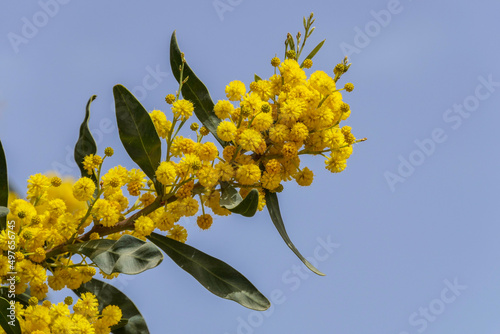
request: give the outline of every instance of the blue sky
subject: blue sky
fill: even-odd
[[[160,266],[136,277],[125,277],[113,283],[131,297],[146,318],[152,333],[329,333],[358,334],[469,333],[496,334],[500,329],[500,261],[498,192],[500,160],[496,134],[500,118],[500,47],[495,38],[500,26],[497,16],[500,6],[494,2],[393,0],[348,2],[235,0],[163,2],[41,0],[5,4],[0,14],[0,137],[8,158],[10,176],[15,186],[23,189],[30,174],[56,169],[77,176],[78,170],[70,158],[88,98],[96,93],[90,124],[101,150],[111,145],[117,153],[109,162],[133,167],[119,141],[114,118],[112,87],[119,82],[138,94],[145,108],[167,110],[163,97],[177,89],[168,60],[169,40],[173,29],[191,67],[206,84],[214,100],[223,99],[225,84],[236,79],[249,83],[255,73],[265,77],[273,73],[268,61],[276,54],[282,57],[284,37],[301,29],[303,16],[315,12],[316,26],[309,48],[326,38],[325,46],[315,58],[314,68],[329,72],[348,53],[353,64],[341,83],[354,82],[355,91],[344,95],[353,112],[348,122],[356,136],[369,140],[356,146],[345,173],[329,174],[321,159],[308,159],[316,181],[307,189],[290,184],[280,196],[281,208],[290,237],[303,254],[315,260],[326,278],[307,272],[281,239],[265,211],[248,220],[240,217],[218,218],[209,231],[199,231],[193,219],[184,221],[190,233],[188,243],[232,265],[250,279],[273,303],[273,308],[263,313],[251,311],[235,303],[215,297],[167,258]]]

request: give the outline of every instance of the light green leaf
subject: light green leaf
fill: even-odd
[[[6,207],[0,206],[0,218],[2,218],[6,217],[9,212],[9,209]]]
[[[91,292],[97,297],[99,304],[99,312],[101,312],[103,308],[109,305],[115,305],[121,308],[122,314],[122,319],[118,325],[113,326],[112,333],[117,334],[150,334],[145,321],[138,309],[128,297],[119,290],[111,285],[93,278],[92,280],[81,285],[79,289],[72,290],[79,296],[86,292]],[[121,327],[120,325],[125,325]]]
[[[163,255],[159,249],[153,244],[143,241],[135,237],[125,234],[118,240],[105,239],[93,240],[78,244],[74,244],[67,246],[68,250],[77,253],[86,255],[105,273],[109,275],[116,272],[125,274],[134,275],[155,267],[160,264],[163,259]]]
[[[323,45],[325,41],[326,40],[323,40],[314,48],[304,60],[301,64],[300,68],[301,67],[302,68],[306,59],[312,59],[321,48]]]
[[[270,214],[272,220],[276,228],[287,245],[297,256],[310,270],[316,274],[322,276],[326,276],[317,269],[304,257],[300,253],[291,241],[286,231],[280,212],[278,200],[276,193],[272,193],[267,190],[265,192],[266,206]]]
[[[80,126],[80,130],[79,137],[75,146],[74,153],[74,157],[77,164],[81,172],[82,177],[90,177],[94,182],[97,187],[97,182],[96,178],[94,174],[90,175],[88,173],[85,169],[83,163],[84,158],[88,155],[97,153],[97,146],[95,141],[89,129],[88,124],[90,116],[90,107],[91,103],[95,100],[97,96],[93,95],[88,101],[86,106],[86,110],[84,120]]]
[[[3,330],[8,334],[21,334],[21,330],[20,325],[15,315],[15,311],[11,312],[12,311],[8,308],[13,307],[8,300],[0,296],[0,324]]]
[[[130,91],[121,85],[114,85],[113,91],[115,102],[117,121],[120,139],[124,147],[131,158],[142,170],[150,179],[154,181],[156,190],[160,195],[163,194],[163,187],[156,179],[155,172],[160,163],[161,157],[161,142],[150,116],[146,110]]]
[[[0,206],[5,207],[9,206],[8,205],[9,185],[8,181],[7,166],[5,154],[3,148],[1,141],[0,142]],[[0,215],[0,231],[6,229],[6,217]]]
[[[257,290],[253,284],[240,273],[230,266],[222,261],[206,254],[190,246],[164,236],[154,233],[146,237],[160,248],[180,267],[191,275],[207,289],[217,296],[235,301],[248,308],[261,311],[266,310],[270,305],[269,301]]]
[[[240,214],[246,217],[250,217],[254,216],[258,207],[259,191],[253,188],[243,200],[238,191],[232,186],[222,181],[221,186],[221,192],[220,205],[225,208],[234,213]]]
[[[224,147],[228,144],[220,139],[216,132],[218,124],[222,121],[215,115],[214,109],[214,105],[209,92],[205,85],[195,74],[186,61],[184,64],[183,79],[189,77],[186,83],[184,83],[181,90],[183,98],[192,102],[194,106],[194,111],[197,117],[200,121],[214,136],[219,143]],[[182,64],[181,52],[178,46],[175,30],[171,36],[170,49],[170,58],[171,68],[175,78],[179,83],[180,77],[180,71],[179,69]]]

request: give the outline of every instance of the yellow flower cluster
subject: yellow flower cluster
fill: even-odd
[[[114,305],[106,306],[100,314],[98,307],[98,302],[96,297],[89,292],[82,294],[73,307],[73,312],[71,312],[68,304],[71,304],[71,298],[67,298],[70,303],[63,303],[53,304],[46,299],[42,304],[38,304],[38,298],[34,297],[30,298],[28,307],[18,302],[15,305],[15,312],[19,321],[21,329],[23,333],[51,333],[56,334],[79,333],[109,334],[112,327],[119,322],[122,316],[120,308]]]
[[[166,139],[168,152],[165,161],[161,162],[155,173],[156,178],[165,188],[168,200],[165,206],[148,215],[148,220],[136,221],[135,236],[146,236],[156,228],[168,232],[169,236],[184,243],[188,234],[184,228],[177,224],[181,217],[190,217],[198,214],[200,205],[202,213],[196,220],[200,229],[208,229],[214,220],[205,211],[205,207],[210,208],[215,215],[230,215],[230,211],[220,206],[221,182],[225,182],[239,189],[243,197],[252,189],[259,190],[259,210],[265,206],[264,190],[275,192],[282,189],[282,183],[293,179],[301,186],[310,186],[315,174],[307,167],[301,167],[301,154],[324,155],[326,168],[334,174],[343,171],[352,152],[352,145],[357,142],[349,126],[340,127],[340,122],[347,119],[350,114],[350,106],[342,101],[341,90],[352,90],[352,83],[341,89],[337,89],[336,82],[339,76],[331,77],[323,71],[315,71],[308,76],[295,59],[288,59],[282,62],[276,57],[271,61],[276,73],[266,80],[257,80],[251,83],[248,90],[242,81],[232,81],[227,85],[225,91],[228,100],[219,100],[212,111],[221,120],[216,130],[217,136],[228,144],[222,150],[211,142],[202,142],[202,138],[208,133],[207,129],[194,124],[190,128],[197,134],[195,139],[175,135],[181,127],[175,129],[178,122],[184,123],[192,114],[194,106],[189,102],[171,94],[166,99],[172,106],[173,120],[168,122],[166,114],[156,109],[150,115],[160,137]],[[313,63],[309,58],[303,67],[310,68]]]

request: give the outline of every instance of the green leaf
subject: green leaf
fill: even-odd
[[[118,240],[105,239],[93,240],[78,244],[74,244],[67,246],[68,250],[72,252],[86,255],[105,273],[109,275],[116,272],[125,274],[134,275],[155,267],[161,263],[163,259],[163,255],[159,249],[153,244],[143,241],[135,237],[125,234]]]
[[[130,91],[121,85],[115,85],[113,89],[118,127],[120,139],[124,147],[131,158],[155,184],[156,191],[161,195],[163,192],[163,187],[156,179],[155,172],[159,165],[161,158],[161,142],[150,116],[146,110]]]
[[[301,64],[300,68],[301,67],[302,68],[306,59],[312,59],[321,48],[323,45],[325,41],[326,40],[323,40],[314,48],[304,60]]]
[[[86,110],[84,120],[80,126],[80,130],[79,137],[75,146],[74,153],[74,157],[77,164],[81,172],[82,177],[90,177],[94,182],[97,187],[97,180],[95,174],[89,175],[84,168],[83,161],[85,156],[97,153],[97,146],[95,141],[89,129],[88,124],[90,116],[90,107],[91,103],[95,100],[97,96],[93,95],[88,101],[86,106]]]
[[[191,275],[208,290],[217,296],[235,301],[248,308],[261,311],[265,310],[270,307],[270,302],[257,290],[253,284],[240,273],[230,266],[222,261],[206,254],[188,245],[158,234],[153,233],[147,238],[154,243],[160,248],[179,266]]]
[[[28,306],[30,297],[32,297],[26,292],[29,292],[29,288],[27,291],[21,294],[16,294],[14,298],[15,301],[19,302],[25,306]],[[9,298],[9,286],[0,288],[0,297],[7,299],[11,299]]]
[[[183,84],[181,91],[184,98],[192,102],[194,106],[194,111],[197,117],[200,121],[214,136],[219,143],[224,147],[228,144],[220,139],[216,132],[218,124],[222,121],[215,115],[214,108],[214,104],[208,90],[204,84],[195,74],[186,62],[184,64],[183,79],[189,77],[186,83]],[[176,32],[174,31],[171,37],[170,48],[170,61],[173,74],[177,81],[179,82],[180,78],[180,67],[182,64],[181,52],[178,46],[176,36]]]
[[[270,214],[272,220],[276,228],[287,245],[298,257],[310,270],[316,274],[322,276],[326,276],[313,266],[307,259],[303,257],[291,241],[286,231],[280,212],[278,200],[276,193],[272,193],[267,190],[265,190],[266,205]]]
[[[112,333],[117,334],[150,334],[145,321],[138,309],[130,299],[118,289],[111,285],[93,278],[92,280],[81,285],[79,289],[72,290],[79,296],[86,292],[91,292],[96,296],[99,302],[99,312],[101,312],[103,308],[109,305],[117,305],[122,311],[122,319],[121,324],[128,319],[127,323],[124,327],[118,328],[120,324],[113,326]]]
[[[263,80],[256,74],[254,74],[254,81],[257,82],[261,80]]]
[[[243,200],[238,191],[232,186],[227,184],[224,181],[221,185],[221,192],[220,205],[225,208],[234,213],[240,214],[246,217],[250,217],[254,216],[257,210],[258,204],[259,194],[258,190],[252,189]]]
[[[4,331],[8,334],[17,334],[17,333],[21,334],[21,329],[18,321],[15,315],[15,310],[13,313],[7,308],[12,307],[10,303],[6,298],[0,297],[0,324]]]
[[[7,207],[8,205],[9,186],[8,181],[7,166],[6,159],[1,141],[0,142],[0,206]],[[6,227],[6,217],[0,215],[0,230],[4,230]]]
[[[6,207],[0,206],[0,218],[2,218],[6,217],[9,212],[9,209]]]

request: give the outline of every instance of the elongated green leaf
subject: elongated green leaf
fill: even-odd
[[[84,120],[80,126],[80,130],[79,137],[75,146],[74,155],[75,160],[81,172],[82,177],[90,177],[94,182],[97,186],[97,181],[94,174],[89,175],[85,169],[83,163],[84,158],[88,155],[97,153],[97,146],[95,141],[89,129],[88,124],[90,116],[90,107],[91,103],[95,100],[97,96],[93,95],[89,100],[86,106],[86,110]]]
[[[306,59],[312,59],[317,53],[321,48],[323,45],[325,41],[326,40],[323,40],[314,48],[304,60],[301,64],[300,68],[301,67],[302,68]]]
[[[0,218],[2,218],[6,217],[9,212],[9,209],[6,207],[0,206]]]
[[[15,314],[15,311],[8,308],[14,308],[6,298],[0,297],[0,324],[4,331],[8,334],[17,334],[17,333],[21,334],[21,329],[18,321]]]
[[[204,84],[195,74],[186,62],[184,64],[183,79],[189,77],[186,83],[183,84],[181,91],[184,98],[192,102],[194,106],[194,111],[197,117],[204,126],[213,134],[216,139],[223,147],[227,145],[227,143],[221,140],[217,135],[216,131],[218,125],[221,121],[215,114],[213,110],[214,104],[208,90]],[[180,66],[182,66],[182,61],[181,52],[178,46],[176,36],[176,32],[174,31],[171,37],[170,48],[170,61],[173,74],[177,81],[179,82],[180,78]]]
[[[322,276],[326,276],[313,266],[307,259],[303,257],[291,241],[286,231],[281,215],[279,207],[278,199],[276,193],[272,193],[266,190],[265,193],[266,205],[270,214],[272,220],[276,228],[287,245],[297,256],[310,270],[316,274]]]
[[[9,186],[8,181],[7,166],[5,154],[3,148],[1,141],[0,142],[0,206],[7,207],[8,205]],[[6,229],[6,217],[0,215],[0,231]]]
[[[240,195],[236,189],[232,186],[225,183],[221,183],[221,192],[220,205],[225,208],[234,213],[240,214],[246,217],[250,217],[254,216],[257,210],[258,205],[259,193],[257,189],[252,189],[243,200]]]
[[[81,285],[79,289],[72,290],[79,296],[86,292],[90,292],[97,296],[99,303],[99,311],[101,312],[103,308],[109,305],[117,305],[122,311],[122,318],[121,325],[123,325],[126,320],[126,326],[118,328],[120,324],[112,327],[112,333],[117,334],[150,334],[145,321],[138,309],[128,297],[119,290],[111,285],[96,279],[92,279],[92,280]]]
[[[120,139],[130,157],[144,172],[150,179],[154,181],[157,192],[161,195],[163,192],[163,188],[160,183],[156,181],[155,172],[160,163],[161,155],[161,142],[150,116],[146,110],[130,91],[121,85],[115,85],[113,89],[118,127]]]
[[[256,74],[254,74],[254,81],[257,82],[261,80],[263,80]]]
[[[67,249],[73,252],[86,255],[105,273],[109,275],[115,272],[133,275],[155,267],[160,264],[163,259],[163,255],[159,249],[154,245],[139,239],[130,235],[124,235],[118,240],[105,239],[91,240],[83,243],[70,245]]]
[[[207,289],[217,296],[235,301],[248,308],[261,311],[265,310],[270,307],[270,302],[257,290],[253,284],[240,273],[230,266],[222,261],[206,254],[190,246],[164,236],[154,233],[146,237],[160,248],[179,266],[191,275]]]
[[[21,303],[25,306],[28,306],[29,304],[29,300],[31,296],[29,294],[29,288],[27,291],[21,294],[15,294],[14,300]],[[10,292],[9,290],[9,287],[3,287],[1,288],[0,289],[0,297],[7,299],[12,299],[8,297]]]

